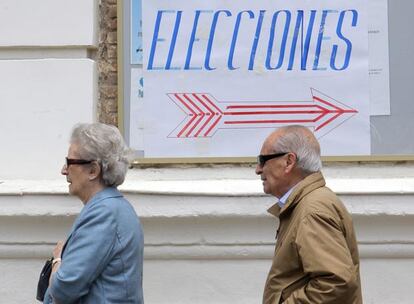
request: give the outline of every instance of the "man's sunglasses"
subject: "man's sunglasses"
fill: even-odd
[[[281,153],[272,154],[264,155],[258,155],[257,158],[257,164],[262,167],[264,166],[267,161],[276,158],[281,157],[289,153],[290,152],[283,152]]]
[[[83,165],[92,163],[95,160],[87,160],[79,159],[75,159],[67,158],[66,156],[66,167],[70,167],[69,166],[74,164],[79,165]]]

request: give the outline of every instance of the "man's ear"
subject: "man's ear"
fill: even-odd
[[[297,157],[295,153],[289,153],[287,154],[286,163],[286,167],[285,172],[288,173],[292,171],[294,169],[297,162]]]
[[[101,172],[101,168],[100,164],[96,161],[93,161],[90,166],[89,173],[89,180],[91,180],[91,181],[100,177]]]

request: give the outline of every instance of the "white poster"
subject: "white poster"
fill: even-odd
[[[130,140],[129,145],[141,155],[144,148],[143,139],[144,138],[143,121],[141,116],[143,116],[143,96],[144,98],[143,76],[142,69],[138,68],[131,68],[131,85],[130,108],[130,115],[129,119],[130,123]]]
[[[143,65],[145,84],[142,121],[144,157],[250,157],[257,154],[265,137],[273,130],[284,125],[299,124],[308,126],[321,141],[323,155],[370,155],[368,55],[368,34],[366,1],[285,1],[179,1],[153,0],[143,2],[143,40],[144,52]]]
[[[370,0],[369,3],[368,15],[369,21],[369,58],[370,102],[370,115],[390,115],[390,96],[389,73],[389,59],[388,36],[388,17],[387,0]]]
[[[130,26],[131,44],[130,52],[131,56],[131,64],[142,64],[142,55],[143,51],[142,46],[142,0],[131,0],[130,3],[131,16],[130,14],[131,22]]]

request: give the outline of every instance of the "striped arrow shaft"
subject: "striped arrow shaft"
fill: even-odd
[[[279,126],[287,124],[302,124],[310,127],[314,127],[316,131],[326,126],[339,117],[345,114],[350,114],[355,115],[357,111],[341,104],[341,107],[331,100],[313,95],[313,101],[293,101],[288,103],[276,102],[259,102],[239,103],[219,103],[214,97],[207,93],[169,93],[168,97],[187,115],[181,123],[169,136],[181,138],[210,137],[220,128],[237,128],[270,127]]]

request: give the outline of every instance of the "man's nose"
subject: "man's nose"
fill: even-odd
[[[68,174],[67,169],[67,168],[66,164],[64,164],[61,170],[61,174],[63,175],[67,175]]]
[[[262,169],[264,168],[259,164],[256,165],[255,173],[258,175],[259,175],[264,171]]]

